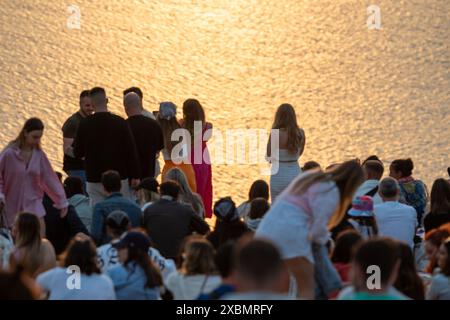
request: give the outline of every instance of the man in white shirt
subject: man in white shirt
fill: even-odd
[[[366,196],[372,196],[374,205],[382,204],[383,201],[378,193],[379,185],[382,175],[383,177],[384,169],[383,165],[380,161],[374,160],[369,160],[364,163],[362,167],[365,175],[365,181],[357,190],[354,196],[354,201],[357,197]]]
[[[417,226],[417,215],[416,211],[413,207],[399,203],[400,195],[400,189],[397,181],[391,177],[387,177],[382,180],[379,187],[379,193],[384,203],[375,206],[374,209],[375,216],[378,227],[379,235],[390,237],[397,240],[405,242],[413,249],[414,243],[414,238]]]

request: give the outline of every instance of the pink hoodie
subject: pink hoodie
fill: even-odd
[[[44,192],[53,200],[55,208],[60,209],[67,207],[68,205],[64,190],[46,155],[42,150],[34,149],[27,169],[25,161],[21,158],[19,148],[15,147],[7,147],[0,155],[0,199],[5,202],[6,219],[9,227],[13,225],[15,217],[19,212],[25,211],[36,214],[39,217],[44,217],[46,213],[42,203]]]

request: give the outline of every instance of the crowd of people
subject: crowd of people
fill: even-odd
[[[413,176],[414,164],[411,159],[397,159],[389,164],[389,174],[385,174],[385,163],[374,154],[362,162],[356,159],[323,166],[312,160],[300,167],[299,160],[306,146],[306,132],[298,126],[295,108],[284,103],[277,109],[272,127],[279,132],[276,153],[270,137],[267,146],[267,159],[275,169],[268,182],[257,178],[250,187],[247,200],[238,206],[228,195],[213,202],[212,172],[207,143],[212,135],[212,124],[206,121],[205,112],[198,100],[188,99],[182,104],[183,119],[177,119],[177,106],[171,102],[160,102],[159,112],[149,112],[143,106],[143,92],[135,86],[122,92],[126,120],[108,111],[108,99],[104,88],[96,87],[80,93],[79,108],[62,126],[64,159],[62,169],[68,177],[54,171],[40,142],[44,132],[44,124],[38,117],[27,120],[16,139],[6,145],[0,155],[0,299],[169,300],[280,300],[290,299],[397,300],[450,300],[450,181],[443,176],[433,182],[430,194],[426,185]],[[213,228],[204,220],[215,216]],[[159,164],[160,153],[165,161],[162,171]]]

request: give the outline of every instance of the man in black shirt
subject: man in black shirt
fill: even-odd
[[[80,122],[85,118],[92,114],[94,110],[91,101],[89,94],[89,90],[85,90],[80,93],[79,103],[80,109],[66,120],[62,127],[63,137],[63,148],[64,152],[63,169],[68,175],[78,177],[82,180],[84,186],[85,188],[86,178],[84,163],[81,158],[75,158],[73,152],[73,147],[72,145],[77,133]]]
[[[124,104],[125,110],[128,116],[127,122],[132,132],[136,144],[140,165],[140,180],[155,176],[155,165],[156,155],[164,148],[164,144],[162,131],[157,121],[142,115],[142,103],[140,98],[136,93],[130,92],[124,98]]]
[[[89,194],[92,206],[101,201],[106,197],[101,182],[101,175],[108,170],[115,170],[120,174],[122,182],[122,187],[121,192],[124,197],[132,198],[130,186],[135,187],[139,182],[140,168],[135,143],[130,129],[126,121],[122,118],[109,112],[107,108],[108,100],[104,89],[96,87],[90,90],[90,96],[96,113],[90,116],[80,123],[74,144],[74,155],[79,158],[85,158],[85,162],[87,181],[87,193]]]
[[[194,212],[190,206],[177,201],[179,195],[180,189],[179,185],[173,181],[168,181],[161,184],[160,189],[161,199],[151,205],[145,209],[143,225],[151,239],[155,243],[156,247],[165,258],[176,259],[180,245],[183,239],[194,232],[204,235],[210,230],[208,224],[204,221]]]

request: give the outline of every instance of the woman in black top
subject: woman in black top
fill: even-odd
[[[426,232],[439,227],[444,224],[450,222],[450,184],[446,179],[441,178],[436,180],[433,184],[431,192],[431,196],[430,203],[431,201],[430,212],[424,217],[424,226]]]

